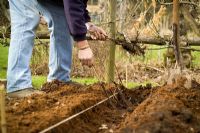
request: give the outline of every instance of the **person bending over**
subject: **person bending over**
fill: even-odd
[[[87,0],[9,0],[10,11],[11,21],[11,39],[10,44],[8,61],[7,80],[7,95],[11,97],[24,97],[29,96],[35,93],[41,93],[40,91],[34,90],[32,86],[31,73],[29,65],[32,53],[34,42],[35,35],[35,31],[40,21],[40,16],[43,16],[47,23],[50,34],[50,40],[49,63],[49,73],[47,78],[47,82],[52,82],[50,81],[57,80],[62,82],[71,83],[70,76],[72,57],[72,46],[73,40],[77,42],[78,53],[78,57],[83,65],[91,66],[93,58],[93,53],[86,39],[86,34],[88,30],[91,34],[92,39],[100,39],[104,40],[107,36],[105,31],[91,23],[87,8]]]

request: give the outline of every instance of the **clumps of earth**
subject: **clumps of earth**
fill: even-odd
[[[70,132],[71,133],[112,133],[116,132],[123,133],[181,133],[200,133],[200,86],[197,82],[193,81],[190,89],[187,88],[178,81],[170,84],[159,87],[141,86],[131,89],[126,89],[122,88],[124,98],[130,103],[129,106],[123,106],[124,104],[123,100],[119,94],[117,96],[77,117],[53,129],[51,132],[62,133]],[[54,81],[53,83],[46,83],[41,89],[47,93],[40,95],[35,95],[22,99],[6,99],[6,115],[8,132],[17,133],[17,132],[24,133],[34,133],[39,132],[83,110],[106,98],[116,92],[121,86],[113,84],[98,83],[91,85],[82,85],[66,84]]]

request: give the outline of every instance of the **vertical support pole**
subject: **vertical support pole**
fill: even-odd
[[[115,74],[114,68],[115,64],[114,66],[115,62],[115,51],[116,47],[114,43],[115,42],[110,41],[111,45],[108,47],[110,47],[109,50],[109,55],[107,63],[106,81],[109,82],[115,81],[114,80],[114,72]],[[111,38],[115,38],[116,30],[115,31],[116,27],[116,21],[115,23],[116,18],[116,14],[117,0],[109,0],[109,4],[110,16],[110,22],[111,20],[110,28]]]
[[[126,64],[126,88],[128,88],[128,64]]]
[[[174,50],[176,61],[178,66],[178,70],[179,68],[182,72],[183,67],[182,62],[182,58],[180,48],[180,34],[179,19],[180,16],[179,11],[179,0],[173,0],[173,40]]]
[[[2,133],[6,133],[7,132],[6,125],[6,121],[5,106],[5,98],[4,85],[0,85],[0,105],[1,109],[0,107],[1,115],[1,131]]]

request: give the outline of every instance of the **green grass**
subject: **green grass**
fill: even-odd
[[[83,84],[88,85],[93,84],[98,82],[99,81],[95,78],[72,78],[72,82],[73,81]]]
[[[193,62],[192,62],[195,67],[200,67],[200,52],[192,52],[192,55],[194,59]],[[192,48],[200,49],[200,47],[194,47]]]
[[[46,76],[32,76],[33,87],[34,86],[36,88],[41,88],[41,86],[45,83],[47,79]],[[88,85],[93,84],[97,82],[98,82],[98,80],[94,78],[72,78],[72,82],[73,81],[83,84]]]
[[[163,55],[166,51],[166,49],[163,49],[159,50],[152,50],[146,51],[145,55],[145,59],[143,59],[145,63],[151,62],[162,63],[163,63],[164,59]],[[148,48],[155,49],[161,48],[164,46],[152,46]]]
[[[41,88],[41,87],[46,81],[47,80],[46,76],[32,76],[32,83],[34,88]]]
[[[3,79],[7,78],[6,77],[7,61],[8,57],[8,47],[5,47],[0,44],[0,80],[2,78]]]
[[[145,51],[145,52],[144,56],[135,56],[137,55],[131,56],[127,56],[127,54],[125,54],[121,51],[117,49],[116,56],[116,60],[127,60],[128,62],[131,61],[136,61],[134,60],[140,61],[146,63],[150,62],[154,62],[158,63],[158,62],[162,63],[164,59],[163,55],[166,51],[166,49],[156,50],[149,50]],[[158,49],[166,46],[156,46],[154,45],[150,47],[147,47],[153,49]]]
[[[151,84],[153,86],[158,86],[158,84],[154,82],[148,81],[141,83],[132,82],[128,82],[128,84],[127,82],[127,88],[131,89],[141,85],[144,86],[148,85],[146,84]],[[126,85],[125,83],[124,83],[123,84],[125,87]]]

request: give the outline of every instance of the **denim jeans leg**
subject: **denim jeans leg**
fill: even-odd
[[[31,58],[34,41],[34,32],[36,28],[39,23],[40,18],[36,8],[33,8],[36,6],[37,2],[36,0],[9,0],[10,11],[11,19],[11,38],[9,50],[8,64],[7,77],[7,93],[12,92],[20,90],[27,88],[32,87],[31,78],[31,72],[29,67],[30,59]]]
[[[64,9],[65,8],[57,6],[50,4],[49,5],[48,2],[44,3],[42,5],[47,11],[43,10],[42,14],[46,20],[47,21],[50,32],[50,43],[49,62],[49,73],[47,81],[57,80],[65,82],[68,82],[70,79],[70,75],[72,60],[72,39],[68,28],[67,23],[65,16]]]

